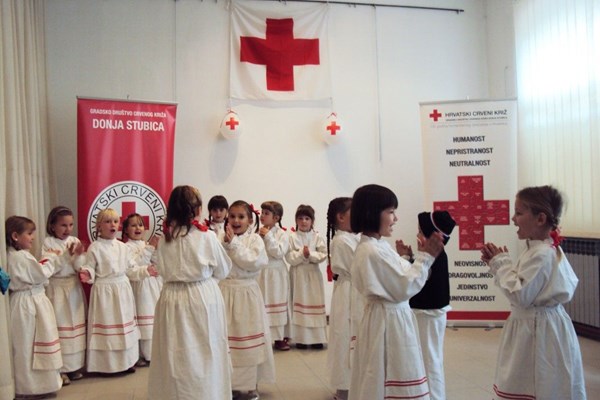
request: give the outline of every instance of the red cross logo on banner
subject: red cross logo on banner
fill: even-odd
[[[228,126],[231,131],[232,129],[232,131],[236,129],[236,125],[239,125],[239,123],[234,117],[230,117],[229,121],[225,122],[226,123],[224,124]]]
[[[452,216],[460,228],[459,245],[459,250],[478,250],[482,248],[485,242],[484,233],[484,227],[487,225],[508,225],[510,216],[509,209],[509,200],[484,200],[483,180],[483,176],[458,176],[458,193],[459,201],[446,201],[434,202],[433,206],[434,210],[447,210]]]
[[[431,112],[428,116],[434,120],[434,122],[437,122],[438,120],[442,115],[443,114],[439,113],[437,109],[434,109],[432,114]]]
[[[136,202],[132,201],[124,201],[121,205],[122,211],[120,221],[120,225],[119,229],[121,230],[124,222],[126,220],[127,216],[131,214],[136,213]],[[150,224],[150,219],[148,215],[142,217],[143,222],[145,227],[147,230]]]
[[[278,91],[294,91],[294,66],[307,65],[320,65],[319,50],[319,39],[295,39],[293,35],[294,20],[290,18],[282,19],[272,19],[266,18],[266,39],[241,36],[240,61],[266,66],[267,90]]]

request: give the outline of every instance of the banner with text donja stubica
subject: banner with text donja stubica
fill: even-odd
[[[511,220],[517,186],[517,153],[516,148],[517,120],[515,100],[481,100],[420,103],[422,133],[425,197],[425,210],[448,210],[457,224],[446,247],[449,262],[451,309],[448,314],[448,325],[463,325],[488,326],[501,325],[508,316],[510,308],[509,302],[497,288],[486,264],[480,260],[480,250],[484,243],[490,242],[507,247],[514,261],[519,253],[517,234]]]
[[[164,220],[166,216],[166,203],[173,185],[173,158],[176,111],[176,104],[169,103],[87,98],[78,97],[77,105],[78,193],[78,236],[85,244],[97,239],[96,221],[99,210],[113,208],[121,217],[121,226],[125,217],[133,212],[142,216],[146,230],[146,240],[153,235],[162,235]]]

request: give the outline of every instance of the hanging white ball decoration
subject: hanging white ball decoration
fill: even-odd
[[[240,136],[242,132],[242,125],[238,116],[237,113],[230,110],[225,116],[222,121],[220,127],[220,134],[227,139],[232,139],[236,138]]]
[[[342,133],[342,128],[343,126],[341,122],[336,113],[331,113],[327,118],[323,127],[322,130],[323,135],[326,142],[332,144],[338,142]]]

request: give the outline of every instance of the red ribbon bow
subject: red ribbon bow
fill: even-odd
[[[254,204],[249,204],[251,211],[258,216],[260,215],[260,211],[255,209],[253,205]]]
[[[206,226],[210,226],[210,221],[208,219],[204,219],[204,221],[203,221]]]
[[[553,244],[551,245],[555,248],[558,247],[561,243],[563,241],[564,237],[560,235],[560,230],[558,227],[550,232],[550,235],[553,240]]]
[[[194,219],[191,222],[192,226],[193,225],[201,231],[204,232],[208,231],[208,227],[206,225],[202,224],[198,221]]]

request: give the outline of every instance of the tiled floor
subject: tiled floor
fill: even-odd
[[[448,400],[489,400],[492,394],[490,390],[495,366],[495,360],[501,329],[486,330],[481,328],[446,329],[445,352],[445,362]],[[331,400],[333,392],[328,383],[328,372],[326,366],[326,350],[302,350],[293,349],[289,352],[275,352],[277,383],[270,385],[261,385],[259,389],[262,400]],[[147,398],[147,386],[148,368],[138,368],[137,373],[115,377],[89,377],[75,382],[59,391],[56,399],[65,400],[141,400]],[[600,399],[600,342],[579,338],[583,357],[588,400]]]

